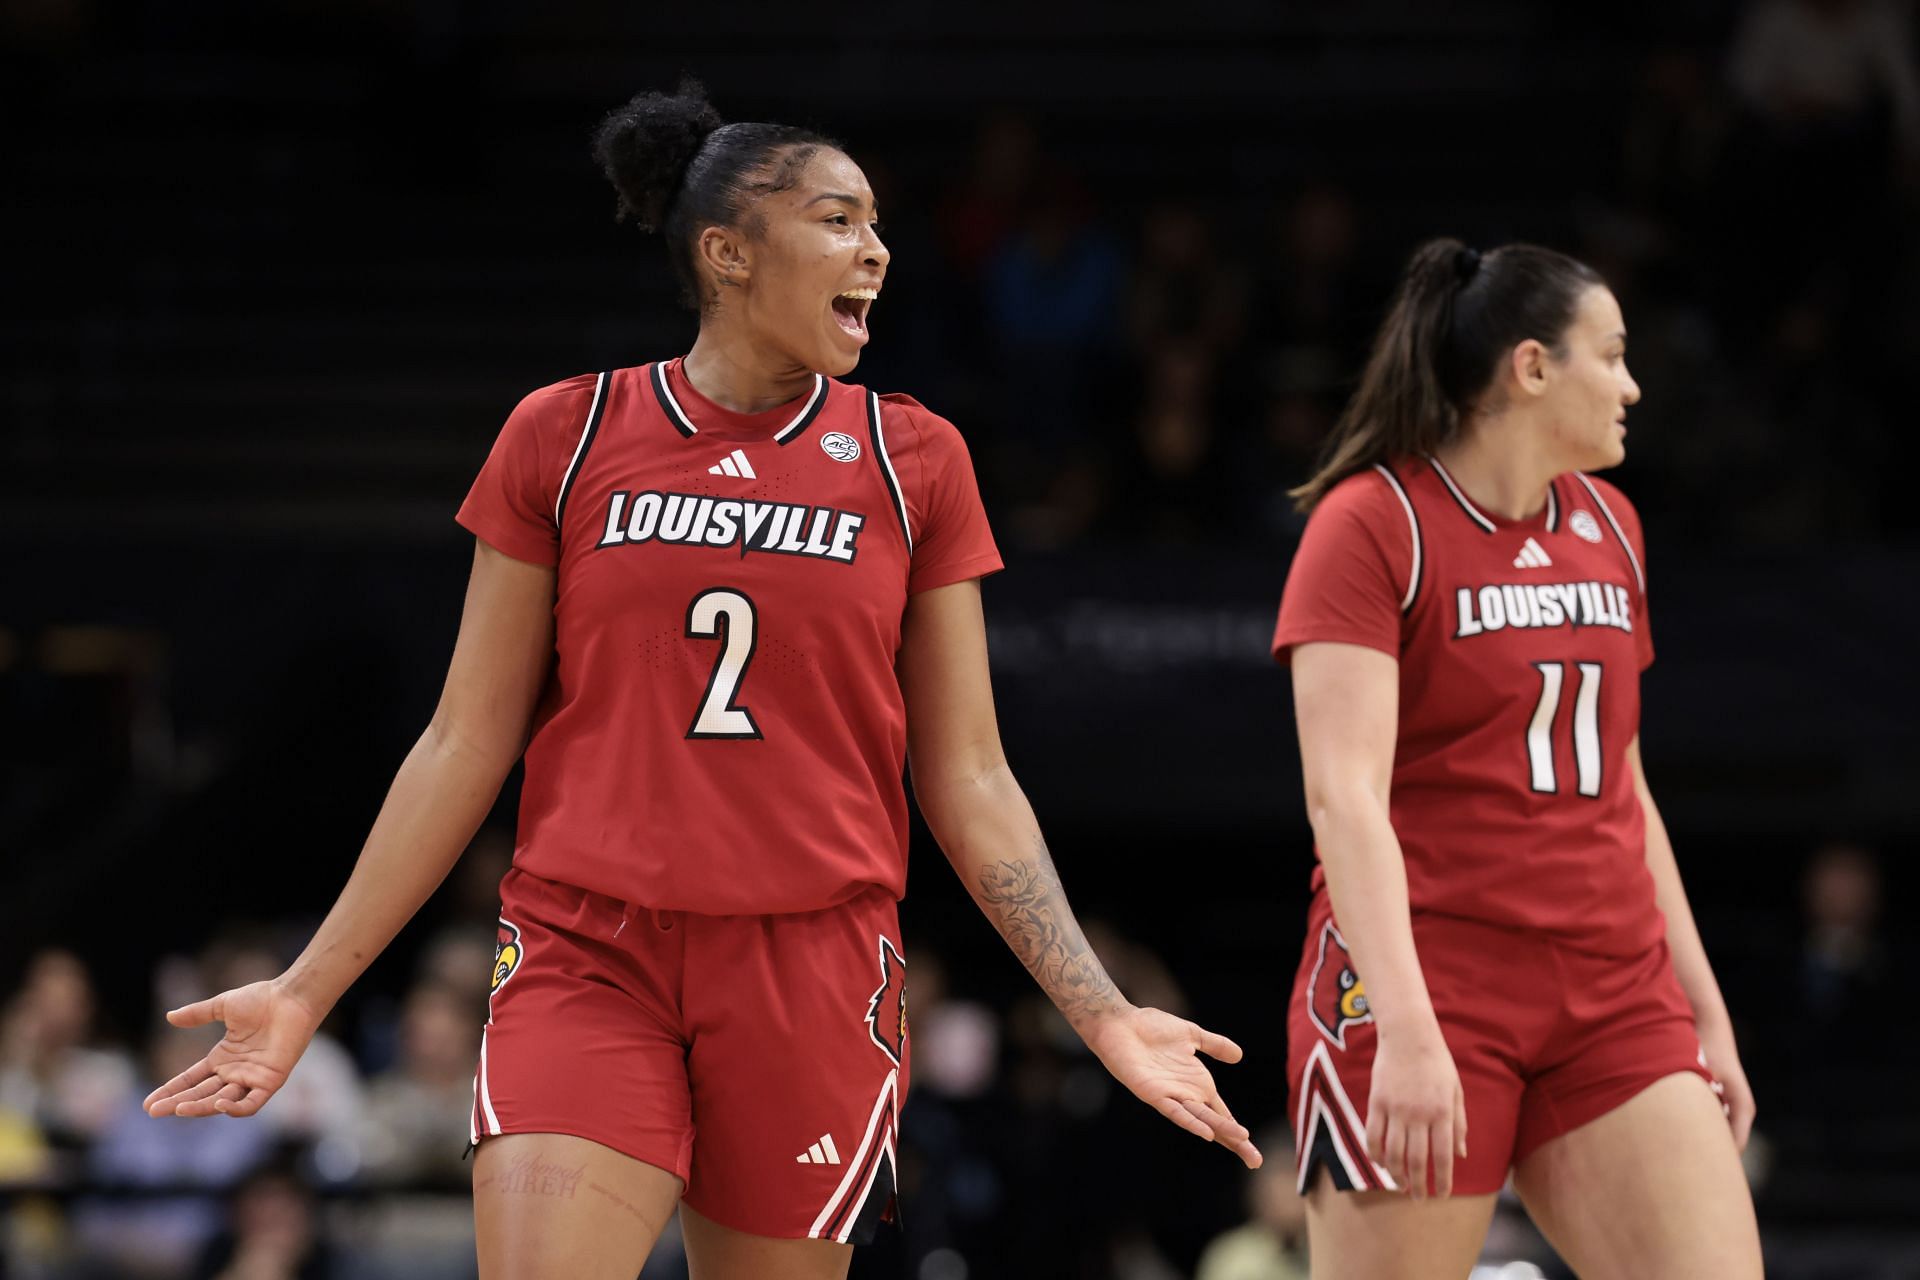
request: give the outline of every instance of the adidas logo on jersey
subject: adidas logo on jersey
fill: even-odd
[[[1513,561],[1514,568],[1530,568],[1551,567],[1552,560],[1534,538],[1528,536],[1519,554]]]
[[[811,1145],[809,1149],[796,1157],[796,1162],[803,1164],[817,1164],[840,1165],[842,1161],[831,1135],[827,1133]]]
[[[710,474],[731,476],[756,480],[756,474],[743,451],[737,448],[718,463],[708,468]]]

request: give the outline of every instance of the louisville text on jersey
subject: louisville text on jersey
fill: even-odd
[[[1476,589],[1464,586],[1456,590],[1457,620],[1455,638],[1464,638],[1507,629],[1602,626],[1633,632],[1631,599],[1625,589],[1607,582],[1587,581],[1569,583],[1483,586]]]
[[[653,491],[634,493],[619,490],[611,495],[598,547],[654,542],[720,548],[738,546],[743,559],[748,551],[807,556],[847,563],[855,561],[858,537],[867,519],[863,514],[801,504],[726,499],[703,495]]]

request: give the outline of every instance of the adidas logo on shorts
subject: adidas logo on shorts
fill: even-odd
[[[804,1164],[821,1164],[840,1165],[842,1161],[831,1135],[827,1134],[811,1145],[809,1149],[796,1157],[796,1162]]]

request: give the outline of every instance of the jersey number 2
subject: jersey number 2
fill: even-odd
[[[725,640],[686,738],[692,739],[759,739],[763,737],[749,710],[733,703],[753,656],[757,642],[755,605],[744,593],[728,588],[711,588],[700,592],[689,605],[685,633],[695,639],[721,639]]]
[[[1603,773],[1598,715],[1603,665],[1596,662],[1578,662],[1579,684],[1573,712],[1573,732],[1578,794],[1594,798],[1600,794]],[[1533,663],[1542,680],[1541,695],[1530,722],[1526,738],[1531,777],[1531,789],[1537,793],[1553,793],[1559,791],[1552,734],[1568,664],[1553,662]]]

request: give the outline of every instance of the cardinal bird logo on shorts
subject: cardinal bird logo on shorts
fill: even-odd
[[[907,1018],[904,982],[904,961],[892,943],[882,935],[878,940],[878,956],[882,982],[871,996],[865,1016],[873,1042],[888,1056],[895,1066],[899,1066],[907,1033]]]
[[[523,954],[519,929],[505,920],[499,919],[490,994],[499,990],[518,967]]]
[[[1373,1021],[1363,982],[1356,973],[1346,943],[1330,920],[1322,929],[1318,955],[1308,989],[1308,1012],[1313,1022],[1338,1048],[1345,1049],[1346,1027]]]

